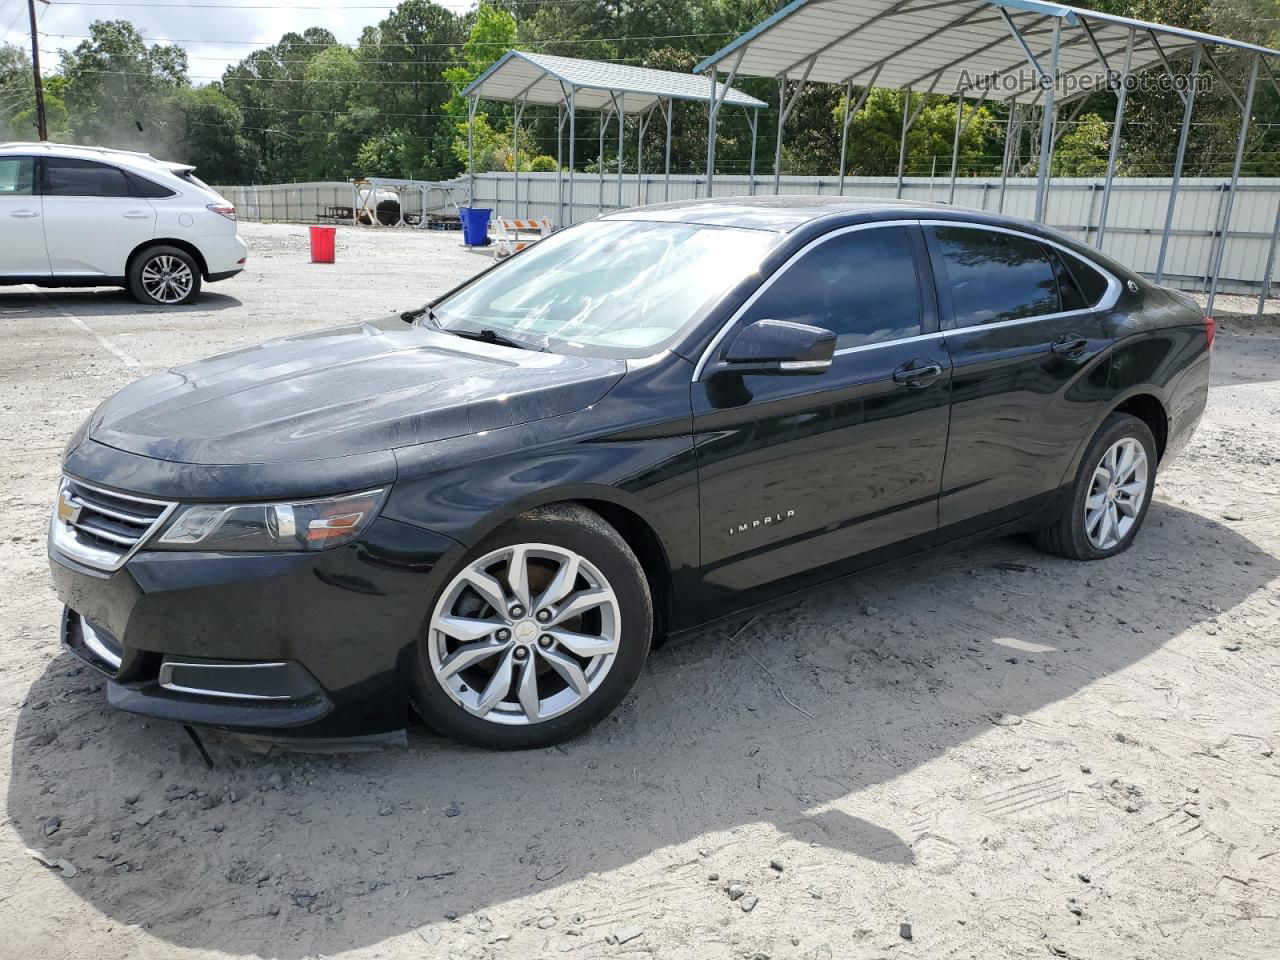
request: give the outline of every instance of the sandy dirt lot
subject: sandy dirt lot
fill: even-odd
[[[346,756],[255,753],[228,739],[209,738],[216,769],[208,773],[180,728],[107,710],[102,679],[60,650],[45,550],[46,520],[65,438],[101,399],[138,375],[261,339],[409,307],[490,260],[459,248],[458,235],[340,230],[337,266],[309,265],[302,227],[245,225],[251,269],[180,311],[138,308],[123,292],[0,290],[0,517],[0,958],[170,959],[203,957],[518,958],[558,957],[767,958],[1275,958],[1280,947],[1280,362],[1280,323],[1226,318],[1219,337],[1209,411],[1190,450],[1160,476],[1156,500],[1136,547],[1112,561],[1074,565],[1011,539],[884,568],[765,616],[676,640],[655,654],[626,705],[593,732],[558,749],[506,755],[461,748],[415,728],[406,749]]]

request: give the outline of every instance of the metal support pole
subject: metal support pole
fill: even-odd
[[[845,100],[845,108],[842,126],[838,182],[838,193],[843,196],[846,168],[848,134],[851,119],[853,82],[851,77],[846,83]]]
[[[1126,45],[1123,70],[1117,95],[1117,103],[1100,212],[1098,229],[1095,246],[1101,251],[1106,226],[1118,152],[1127,97],[1127,89],[1132,60],[1132,55],[1136,31],[1130,28]]]
[[[964,93],[959,93],[957,97],[957,110],[953,143],[953,151],[951,160],[950,183],[948,203],[953,205],[955,193],[958,162],[958,152],[962,128]]]
[[[784,124],[799,97],[816,61],[816,54],[808,59],[803,73],[792,95],[788,101],[787,90],[787,77],[785,73],[779,77],[780,91],[778,131],[775,149],[774,176],[774,195],[780,193],[780,183],[782,156],[782,147]]]
[[[1053,36],[1048,77],[1048,86],[1044,88],[1045,96],[1043,112],[1035,213],[1035,221],[1043,223],[1046,210],[1053,148],[1053,131],[1055,111],[1056,91],[1061,34],[1061,18],[1055,18],[1053,26]]]
[[[902,125],[897,173],[897,180],[896,197],[901,200],[904,182],[905,151],[911,96],[911,89],[908,87],[903,90],[903,104]]]
[[[469,183],[469,204],[475,205],[475,162],[474,139],[474,124],[475,116],[478,105],[478,96],[468,99],[468,161]]]
[[[1000,189],[997,212],[1002,213],[1004,207],[1009,169],[1011,165],[1011,154],[1013,147],[1011,138],[1014,128],[1015,117],[1019,111],[1019,105],[1015,102],[1010,102],[1008,115],[1006,123],[1006,127]]]
[[[571,88],[569,94],[568,110],[569,114],[569,173],[568,196],[568,217],[566,225],[576,222],[575,200],[574,193],[575,180],[576,110],[576,88]]]
[[[1280,201],[1278,201],[1264,272],[1263,280],[1259,298],[1256,316],[1261,318],[1264,312],[1265,304],[1270,292],[1272,274],[1277,252],[1277,247],[1280,243]]]
[[[670,200],[671,171],[671,154],[672,124],[674,108],[673,99],[668,98],[665,110],[666,127],[664,189],[664,200]]]
[[[564,226],[564,207],[562,166],[563,156],[563,136],[565,120],[565,112],[563,102],[557,105],[557,149],[556,160],[557,182],[557,225]]]
[[[604,174],[605,161],[603,157],[605,132],[609,114],[602,110],[600,120],[598,159],[598,171],[599,175],[598,192],[598,213],[603,214]]]
[[[716,83],[717,70],[713,67],[707,72],[710,86],[708,104],[708,135],[706,180],[707,198],[713,196],[713,190],[716,144],[716,126],[718,110]]]
[[[757,147],[757,137],[759,114],[758,109],[749,108],[743,108],[747,116],[751,131],[751,142],[749,166],[749,195],[754,196],[756,180],[755,176]]]
[[[623,208],[624,145],[625,131],[625,94],[619,98],[618,113],[617,188],[618,208]]]
[[[1197,43],[1189,76],[1190,82],[1188,91],[1183,95],[1184,103],[1184,111],[1163,232],[1156,265],[1155,283],[1162,283],[1170,233],[1172,227],[1177,197],[1183,165],[1197,87],[1202,51],[1202,47]]]
[[[1234,159],[1229,190],[1225,200],[1225,209],[1222,220],[1222,235],[1218,241],[1207,301],[1206,313],[1212,316],[1226,246],[1234,198],[1238,183],[1249,125],[1259,67],[1259,56],[1255,54],[1252,59],[1245,95],[1239,136]]]
[[[519,130],[524,108],[524,102],[517,100],[514,105],[513,118],[513,151],[512,155],[513,181],[513,218],[519,218]]]

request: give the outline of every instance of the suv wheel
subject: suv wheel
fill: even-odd
[[[1033,535],[1033,542],[1043,550],[1071,559],[1091,560],[1114,556],[1129,547],[1141,526],[1150,504],[1156,475],[1156,448],[1150,429],[1138,418],[1125,414],[1112,414],[1102,425],[1082,457],[1068,506],[1054,525]]]
[[[201,279],[199,267],[192,256],[179,248],[161,245],[149,248],[134,258],[128,272],[128,288],[135,299],[144,304],[170,306],[190,303],[200,293]]]
[[[612,711],[634,685],[648,652],[652,633],[652,607],[647,580],[638,559],[620,535],[597,515],[581,507],[565,505],[531,511],[502,526],[468,554],[437,597],[420,641],[411,684],[415,706],[424,719],[442,734],[473,745],[497,749],[545,747],[581,733]]]

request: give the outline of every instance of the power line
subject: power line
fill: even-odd
[[[561,45],[611,43],[737,36],[736,32],[723,31],[715,32],[663,35],[630,36],[599,38],[580,38],[517,40],[516,46],[543,45]],[[267,48],[282,45],[282,39],[272,40],[235,40],[185,39],[166,37],[143,37],[148,43],[184,44],[245,45]],[[454,48],[460,45],[458,41],[412,42],[389,40],[384,45],[402,47],[439,47]],[[284,46],[293,47],[322,47],[340,46],[356,49],[360,48],[358,43],[290,41]],[[75,39],[93,39],[93,35],[42,32],[42,36],[54,38]]]

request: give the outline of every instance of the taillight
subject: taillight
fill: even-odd
[[[232,221],[236,220],[236,211],[234,206],[229,204],[211,203],[207,205],[207,209],[224,217]]]
[[[1210,316],[1204,316],[1204,320],[1206,328],[1207,348],[1212,351],[1214,345],[1216,334],[1216,319]]]

